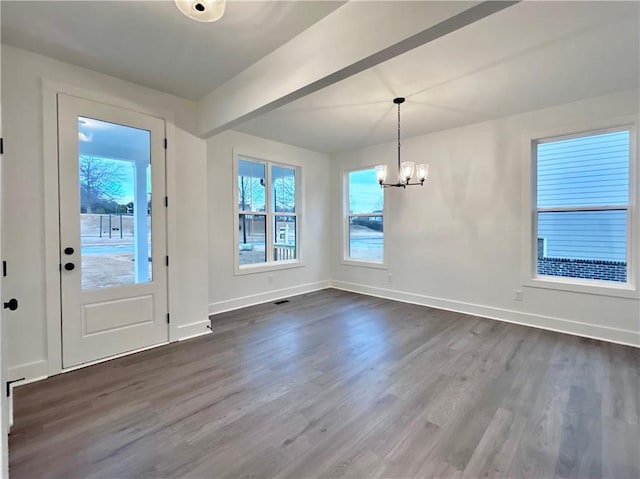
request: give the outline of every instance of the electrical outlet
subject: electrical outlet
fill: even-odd
[[[269,274],[268,277],[268,283],[271,284],[273,283],[273,274]]]
[[[519,302],[523,301],[523,291],[521,290],[514,290],[514,300]]]
[[[392,280],[392,273],[388,273],[387,278],[388,282],[390,282],[391,284]]]

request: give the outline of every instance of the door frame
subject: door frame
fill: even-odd
[[[139,113],[159,118],[165,120],[165,133],[167,140],[165,177],[166,195],[170,198],[174,198],[176,189],[175,118],[173,113],[162,109],[150,108],[132,101],[75,86],[42,79],[43,149],[44,166],[43,170],[45,233],[45,262],[44,266],[46,297],[46,318],[47,356],[45,360],[48,370],[42,371],[41,376],[49,376],[135,352],[131,351],[74,367],[62,368],[62,335],[60,259],[59,191],[58,170],[58,123],[57,94],[62,94],[79,97],[88,100],[107,104],[111,106],[135,111]],[[168,207],[166,219],[167,255],[171,256],[175,249],[177,237],[176,220],[176,208]],[[172,306],[177,303],[171,288],[175,268],[168,267],[167,276],[168,312],[172,314]],[[178,339],[176,323],[172,321],[169,325],[169,343]]]
[[[8,477],[8,436],[11,424],[9,411],[11,398],[7,397],[4,388],[8,379],[7,348],[7,329],[4,308],[0,308],[0,403],[0,477]],[[0,239],[1,241],[2,219],[3,214],[2,203],[3,159],[3,154],[0,150]],[[0,101],[0,138],[2,138],[2,107]],[[0,272],[0,292],[1,292],[2,275]],[[4,303],[4,298],[0,293],[0,298]]]

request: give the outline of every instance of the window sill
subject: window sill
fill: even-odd
[[[388,270],[388,267],[385,263],[363,260],[343,259],[341,262],[342,265],[347,266],[353,266],[371,268],[375,269]]]
[[[597,281],[582,280],[574,278],[558,278],[550,276],[538,276],[540,277],[530,278],[523,281],[523,286],[527,287],[588,294],[634,299],[640,298],[638,290],[629,283],[620,283]]]
[[[234,275],[239,276],[260,273],[274,271],[304,267],[305,265],[301,260],[293,260],[291,261],[284,261],[276,263],[266,263],[254,265],[247,265],[239,267],[236,267]]]

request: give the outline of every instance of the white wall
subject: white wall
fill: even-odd
[[[638,115],[638,90],[559,106],[501,119],[403,140],[402,149],[403,158],[430,163],[430,177],[424,188],[386,189],[385,237],[388,271],[341,264],[342,242],[342,179],[344,169],[385,163],[392,167],[395,161],[395,142],[335,156],[332,160],[332,252],[331,257],[333,286],[423,304],[617,341],[640,344],[640,304],[638,300],[537,288],[523,287],[523,226],[527,221],[527,206],[523,197],[523,173],[529,166],[530,156],[523,153],[523,144],[530,133],[565,127],[569,132],[591,122],[626,115]],[[514,301],[514,290],[524,290],[524,301]]]
[[[196,137],[184,130],[176,128],[176,137],[175,190],[170,197],[169,209],[175,214],[175,227],[169,233],[170,274],[169,279],[169,294],[172,328],[176,328],[176,334],[171,337],[182,339],[208,332],[207,328],[210,324],[208,316],[208,265],[204,259],[208,255],[207,194],[207,168],[206,141]]]
[[[209,197],[209,312],[214,313],[326,287],[329,283],[330,219],[329,203],[330,179],[330,161],[329,156],[307,150],[233,131],[227,131],[209,139],[207,144]],[[234,149],[256,157],[301,167],[303,207],[300,219],[301,237],[300,242],[303,267],[234,276],[234,257],[237,247],[233,242],[234,214],[232,186],[235,184],[232,171]]]
[[[207,331],[207,264],[202,260],[207,254],[206,201],[206,143],[192,134],[196,131],[196,108],[193,102],[158,92],[111,77],[8,46],[2,44],[2,96],[5,144],[4,177],[3,258],[8,261],[9,275],[3,283],[3,296],[19,298],[21,308],[8,318],[10,378],[24,377],[31,378],[47,374],[47,339],[45,297],[45,265],[43,132],[42,79],[76,87],[124,101],[143,112],[160,110],[172,113],[175,119],[175,130],[174,161],[167,166],[170,199],[169,222],[169,252],[171,259],[169,283],[173,336],[178,338]]]
[[[530,160],[522,154],[523,136],[535,131],[583,124],[592,120],[638,113],[638,91],[617,94],[404,140],[404,158],[426,159],[431,165],[429,184],[423,188],[387,191],[385,230],[389,271],[341,265],[342,169],[394,162],[395,146],[391,143],[330,158],[326,155],[232,131],[224,132],[206,141],[194,136],[197,121],[195,103],[4,45],[2,49],[2,97],[5,140],[3,242],[3,258],[8,261],[10,275],[3,283],[3,296],[20,298],[21,308],[5,320],[8,328],[10,378],[47,375],[47,331],[46,327],[42,79],[79,87],[138,105],[141,111],[160,109],[175,115],[174,164],[168,167],[171,200],[169,213],[170,293],[173,338],[182,338],[205,332],[208,314],[330,286],[336,287],[624,342],[638,342],[639,300],[522,287],[522,228],[523,222],[522,175]],[[301,239],[304,267],[234,276],[232,149],[302,167],[304,208],[301,220]],[[524,289],[524,302],[515,302],[513,291]]]

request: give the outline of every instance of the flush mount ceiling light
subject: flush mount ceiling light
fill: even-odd
[[[405,100],[405,98],[400,97],[393,99],[393,103],[397,105],[398,116],[397,127],[397,169],[398,179],[397,183],[385,183],[387,175],[387,165],[379,165],[375,167],[378,182],[382,188],[393,187],[399,187],[406,188],[406,186],[423,185],[428,173],[428,165],[424,164],[415,165],[414,162],[401,162],[400,119],[400,106]],[[414,170],[417,182],[411,183],[410,181],[414,174]]]
[[[176,6],[183,14],[192,19],[201,22],[213,22],[221,18],[224,13],[226,0],[175,0]]]

